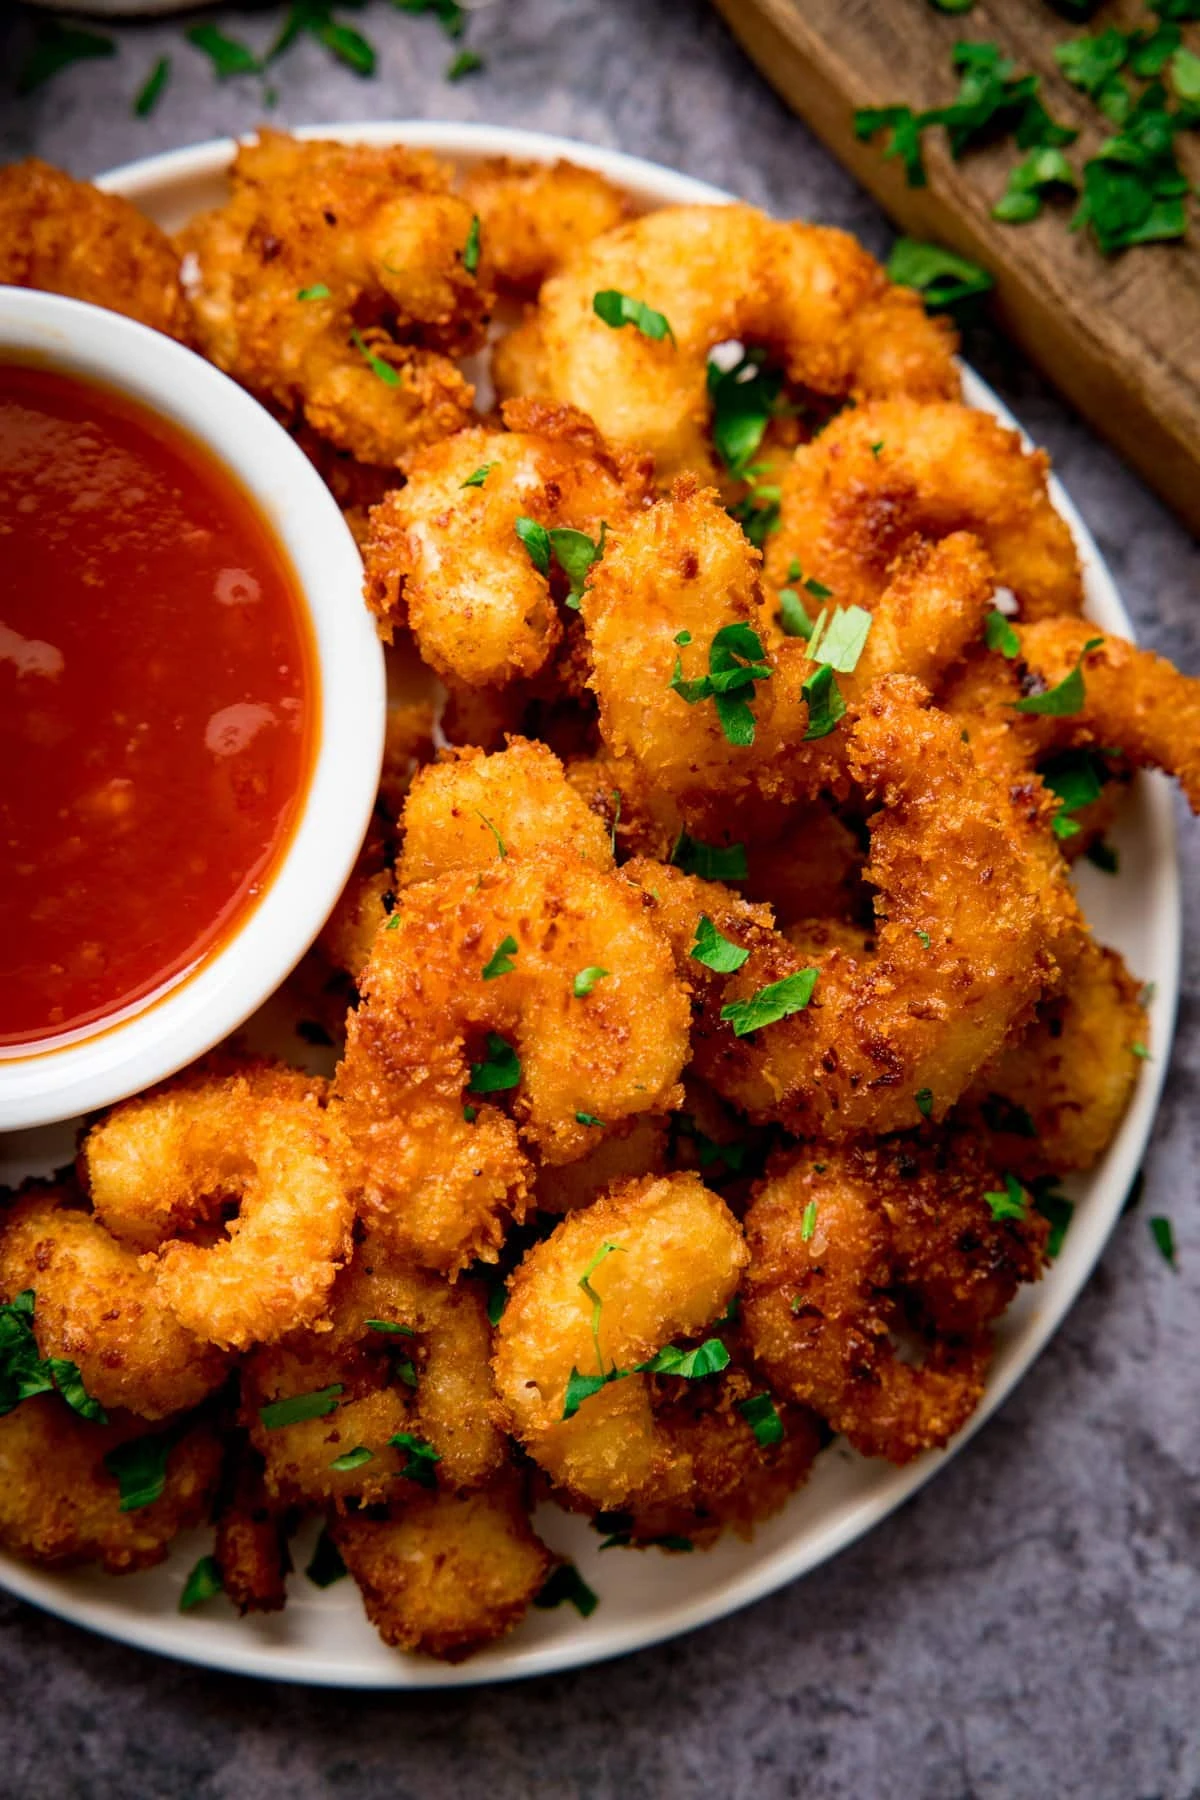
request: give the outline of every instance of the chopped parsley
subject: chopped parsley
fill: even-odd
[[[575,1415],[583,1401],[609,1383],[623,1378],[627,1371],[619,1370],[614,1363],[610,1369],[605,1368],[599,1332],[603,1298],[591,1284],[591,1277],[599,1266],[613,1253],[624,1253],[624,1246],[606,1240],[590,1261],[578,1281],[578,1285],[592,1304],[590,1326],[599,1372],[594,1375],[581,1374],[577,1368],[572,1367],[565,1392],[563,1416],[565,1421]]]
[[[918,928],[913,932],[925,950],[931,948],[932,939],[929,933],[923,929]]]
[[[329,1534],[327,1528],[323,1528],[316,1542],[312,1556],[305,1570],[306,1577],[318,1588],[325,1589],[346,1576],[348,1571],[340,1553]]]
[[[730,941],[718,931],[707,914],[702,914],[697,923],[695,940],[689,953],[692,958],[718,973],[732,973],[741,967],[748,959],[749,951]]]
[[[164,55],[157,60],[136,97],[132,107],[135,116],[143,118],[148,116],[154,111],[169,81],[171,68],[171,59]]]
[[[565,1391],[562,1419],[566,1421],[574,1417],[582,1403],[611,1382],[622,1378],[624,1372],[615,1369],[593,1375],[582,1374],[577,1368],[572,1366]]]
[[[719,1338],[711,1338],[691,1349],[684,1349],[676,1345],[668,1345],[648,1361],[635,1365],[639,1372],[670,1375],[687,1379],[699,1379],[722,1371],[729,1365],[730,1357],[727,1348]]]
[[[924,187],[927,181],[921,145],[921,132],[924,127],[924,115],[918,115],[908,105],[894,104],[889,106],[858,108],[854,116],[854,133],[858,141],[865,141],[881,132],[888,132],[884,152],[885,159],[900,158],[904,167],[909,187]]]
[[[515,521],[514,528],[536,570],[545,578],[549,577],[551,551],[549,533],[543,525],[526,516],[519,516]]]
[[[815,625],[809,644],[809,656],[815,662],[845,673],[853,672],[862,654],[872,622],[872,615],[857,605],[839,609],[823,609]]]
[[[344,1392],[343,1384],[337,1383],[323,1389],[290,1397],[263,1405],[258,1409],[263,1428],[273,1430],[324,1417],[336,1410],[339,1396]]]
[[[931,1119],[933,1111],[934,1101],[933,1091],[926,1087],[917,1091],[914,1095],[914,1100],[919,1113],[927,1120]]]
[[[514,960],[518,947],[516,939],[510,935],[504,937],[481,971],[483,981],[490,981],[514,972],[516,965]]]
[[[581,1110],[575,1112],[575,1121],[583,1126],[603,1128],[605,1121],[594,1115]]]
[[[331,1470],[338,1473],[354,1471],[374,1459],[374,1452],[364,1445],[360,1445],[338,1456],[329,1465]]]
[[[820,973],[816,968],[806,968],[765,986],[748,999],[732,1002],[721,1009],[721,1017],[732,1025],[735,1036],[742,1037],[804,1009],[808,1005]]]
[[[487,476],[496,465],[493,461],[481,465],[465,480],[459,485],[463,488],[482,487]]]
[[[808,721],[803,741],[816,741],[830,734],[846,712],[845,701],[837,684],[832,667],[823,663],[802,684],[801,691],[808,707]]]
[[[368,77],[374,74],[377,60],[374,48],[364,36],[353,28],[326,15],[310,22],[309,29],[313,36],[337,58],[361,76]]]
[[[365,1320],[365,1325],[370,1329],[383,1334],[413,1336],[417,1335],[414,1328],[401,1323],[374,1318]]]
[[[1074,1212],[1074,1204],[1057,1190],[1057,1177],[1037,1177],[1031,1184],[1034,1208],[1049,1223],[1050,1229],[1046,1244],[1047,1259],[1054,1260],[1059,1254]]]
[[[494,1033],[488,1033],[486,1040],[487,1057],[479,1063],[472,1063],[468,1091],[478,1095],[508,1090],[518,1086],[521,1078],[521,1065],[515,1050],[504,1038]]]
[[[1099,840],[1088,847],[1085,853],[1088,861],[1103,873],[1115,876],[1119,871],[1119,856],[1117,851],[1104,840]]]
[[[223,1582],[221,1571],[215,1557],[210,1554],[201,1557],[192,1568],[184,1584],[177,1609],[182,1613],[189,1612],[198,1605],[222,1592]]]
[[[187,41],[209,58],[218,79],[223,80],[241,74],[259,74],[262,69],[262,62],[246,45],[222,32],[214,24],[202,23],[187,30],[185,34]]]
[[[581,531],[564,527],[548,529],[533,519],[521,515],[515,522],[515,529],[536,569],[544,578],[549,579],[552,555],[567,576],[571,586],[565,602],[572,610],[578,610],[588,572],[603,553],[607,530],[606,524],[602,522],[599,539],[593,540]]]
[[[572,989],[574,997],[583,998],[590,994],[598,981],[609,977],[610,971],[596,966],[590,966],[576,973],[573,979]]]
[[[801,1226],[801,1235],[802,1241],[807,1242],[811,1240],[815,1231],[818,1215],[818,1202],[814,1199],[810,1199],[806,1204],[802,1215]]]
[[[772,672],[758,634],[746,622],[736,622],[718,629],[712,640],[708,652],[709,674],[689,681],[683,677],[681,657],[677,655],[674,670],[668,685],[690,706],[712,699],[725,739],[736,747],[750,747],[755,741],[755,719],[750,701],[755,683],[770,679]]]
[[[112,38],[68,24],[56,18],[37,22],[31,51],[17,77],[16,90],[19,95],[29,94],[67,67],[79,61],[111,57],[117,53],[117,45]]]
[[[1152,1060],[1150,1051],[1146,1045],[1140,1042],[1134,1042],[1131,1046],[1131,1051],[1134,1056],[1140,1060]]]
[[[1041,771],[1042,783],[1059,798],[1060,805],[1051,822],[1053,833],[1061,839],[1075,835],[1081,828],[1071,816],[1100,797],[1103,783],[1103,766],[1087,750],[1064,753]]]
[[[478,215],[473,215],[462,255],[463,267],[468,274],[475,275],[478,269],[481,249],[481,222]]]
[[[1167,109],[1165,89],[1158,80],[1146,88],[1119,123],[1118,133],[1105,141],[1083,165],[1083,198],[1070,224],[1073,230],[1089,225],[1103,254],[1113,255],[1136,244],[1182,237],[1187,229],[1186,198],[1190,188],[1174,149],[1174,135],[1184,117]]]
[[[465,10],[458,0],[391,0],[392,5],[398,10],[413,15],[433,14],[449,38],[456,39],[462,36],[466,22]]]
[[[1045,197],[1056,191],[1078,191],[1079,177],[1063,151],[1053,146],[1042,146],[1034,149],[1010,172],[1006,191],[993,209],[992,216],[999,221],[1012,224],[1030,222],[1040,215]]]
[[[487,1316],[490,1324],[494,1327],[500,1322],[507,1304],[508,1296],[506,1281],[502,1275],[491,1279],[488,1287],[486,1307]]]
[[[712,410],[711,430],[715,449],[731,477],[738,480],[750,480],[759,470],[752,464],[769,423],[777,410],[783,379],[780,372],[766,367],[763,352],[746,352],[730,369],[711,357],[707,365],[707,388]]]
[[[723,846],[711,845],[693,837],[685,831],[681,831],[672,849],[669,861],[683,872],[707,880],[728,882],[745,880],[749,874],[745,846],[739,843]]]
[[[467,49],[461,49],[446,67],[444,78],[447,82],[454,83],[473,73],[481,71],[486,67],[485,58],[477,52]]]
[[[1020,651],[1020,639],[1007,617],[999,608],[991,610],[985,620],[985,641],[988,649],[999,653],[1009,660],[1016,658]]]
[[[574,1565],[568,1562],[560,1562],[553,1570],[539,1593],[534,1597],[533,1605],[540,1610],[551,1610],[565,1603],[573,1605],[582,1618],[589,1618],[599,1604],[599,1598],[583,1579]]]
[[[388,1439],[389,1444],[405,1453],[405,1461],[398,1473],[399,1477],[411,1480],[418,1485],[431,1490],[437,1488],[435,1465],[442,1460],[441,1456],[429,1443],[409,1432],[398,1432]]]
[[[308,302],[330,298],[331,290],[326,283],[317,283],[297,291],[296,299],[301,302]]]
[[[1076,715],[1082,710],[1085,699],[1085,686],[1082,668],[1083,660],[1089,652],[1102,644],[1104,638],[1096,637],[1087,641],[1073,669],[1054,687],[1043,692],[1030,694],[1017,701],[1009,703],[1018,712],[1043,716],[1063,717]]]
[[[656,342],[668,338],[675,345],[674,334],[666,317],[640,300],[613,289],[597,291],[593,297],[593,311],[609,328],[618,329],[631,324],[643,335]]]
[[[784,1437],[783,1425],[774,1402],[769,1394],[762,1393],[737,1403],[737,1409],[750,1426],[760,1448],[767,1448],[782,1441]]]
[[[887,276],[894,283],[912,288],[920,292],[929,311],[961,314],[976,306],[994,288],[994,277],[979,265],[940,246],[907,237],[900,237],[894,245],[887,264]]]
[[[134,1439],[111,1450],[103,1458],[104,1467],[117,1482],[120,1496],[119,1510],[123,1513],[142,1508],[157,1501],[164,1493],[168,1456],[177,1436],[173,1430]]]
[[[1022,1185],[1013,1174],[1006,1172],[1003,1177],[1004,1191],[992,1191],[984,1193],[984,1198],[988,1205],[994,1222],[1009,1220],[1024,1220],[1027,1214],[1027,1194]]]
[[[1011,1134],[1034,1141],[1038,1134],[1034,1121],[1027,1109],[1003,1095],[993,1092],[985,1096],[979,1108],[988,1128],[995,1132]]]
[[[401,377],[398,371],[370,348],[356,327],[350,332],[351,341],[375,376],[387,386],[395,388],[401,386]]]
[[[499,831],[493,822],[478,809],[473,809],[478,817],[495,839],[499,860],[505,860],[507,853],[506,845]]]
[[[1148,1219],[1148,1226],[1153,1242],[1164,1259],[1173,1270],[1178,1271],[1177,1256],[1172,1223],[1168,1217],[1157,1215]]]
[[[779,609],[777,620],[784,635],[809,640],[812,635],[815,625],[794,588],[786,587],[778,591]]]
[[[19,1291],[10,1302],[0,1306],[0,1416],[6,1415],[23,1401],[41,1394],[56,1391],[73,1411],[90,1422],[107,1423],[107,1416],[101,1405],[87,1393],[77,1364],[67,1358],[41,1357],[33,1328],[35,1292],[32,1288]]]

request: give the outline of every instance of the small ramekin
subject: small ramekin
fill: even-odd
[[[0,361],[31,356],[60,371],[103,384],[147,408],[198,442],[234,476],[275,534],[292,567],[311,630],[317,676],[314,758],[302,808],[288,844],[262,894],[230,933],[191,973],[129,1016],[98,1028],[94,1035],[0,1058],[0,1131],[49,1124],[121,1099],[185,1066],[243,1023],[276,989],[316,937],[346,881],[366,829],[378,785],[385,725],[385,676],[382,650],[362,598],[359,553],[332,496],[303,453],[260,405],[214,366],[166,337],[111,311],[41,292],[0,286]]]

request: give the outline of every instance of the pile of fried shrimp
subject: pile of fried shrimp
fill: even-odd
[[[1097,1163],[1121,1122],[1149,1042],[1140,981],[1087,927],[1071,886],[1073,859],[1112,859],[1105,839],[1136,769],[1167,770],[1200,805],[1200,682],[1085,620],[1077,549],[1048,492],[1048,459],[962,399],[953,333],[844,233],[735,206],[673,206],[643,217],[591,170],[487,161],[456,177],[427,154],[262,134],[236,153],[227,201],[170,240],[129,206],[36,163],[0,172],[0,279],[96,299],[180,338],[239,380],[296,436],[327,480],[363,550],[365,595],[398,676],[375,818],[349,887],[295,981],[334,1047],[324,1075],[249,1056],[236,1044],[85,1124],[74,1167],[7,1196],[0,1224],[0,1545],[35,1564],[147,1568],[182,1530],[216,1526],[183,1600],[223,1593],[242,1612],[282,1608],[297,1524],[321,1520],[324,1570],[349,1574],[388,1645],[457,1660],[579,1586],[530,1522],[543,1499],[589,1517],[614,1545],[678,1554],[753,1528],[784,1505],[833,1438],[898,1465],[947,1443],[972,1415],[987,1383],[994,1321],[1055,1256],[1071,1213],[1058,1181]]]

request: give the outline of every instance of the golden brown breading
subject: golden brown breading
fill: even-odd
[[[193,330],[187,302],[180,284],[180,257],[167,236],[126,199],[104,193],[35,158],[0,169],[0,283],[54,292],[118,312],[187,343]]]
[[[232,196],[224,206],[193,220],[180,235],[200,346],[212,360],[277,409],[364,464],[391,465],[467,423],[474,394],[455,361],[481,347],[492,299],[485,265],[469,269],[472,208],[450,192],[445,173],[431,157],[396,146],[344,145],[320,140],[301,141],[265,128],[254,143],[240,145],[231,168]]]
[[[901,1141],[855,1151],[818,1143],[777,1158],[745,1220],[751,1260],[744,1288],[743,1313],[748,1342],[775,1389],[814,1409],[864,1453],[904,1463],[926,1448],[943,1445],[966,1422],[981,1397],[992,1350],[986,1326],[1007,1306],[1020,1282],[1037,1278],[1048,1228],[1025,1196],[1026,1217],[995,1219],[985,1193],[1005,1194],[1003,1178],[963,1139],[940,1138],[931,1148]],[[915,1332],[921,1359],[907,1361],[896,1352],[896,1329]]]
[[[388,1517],[379,1518],[367,1513],[338,1515],[330,1521],[330,1534],[362,1592],[366,1614],[388,1645],[456,1662],[515,1627],[544,1583],[554,1559],[532,1529],[518,1485],[506,1482],[484,1491],[462,1496],[440,1493],[407,1500]]]
[[[97,1561],[110,1574],[128,1573],[161,1563],[174,1536],[203,1522],[217,1486],[221,1457],[220,1441],[210,1425],[198,1422],[173,1441],[167,1456],[165,1489],[159,1500],[122,1512],[117,1478],[105,1466],[104,1457],[148,1433],[145,1421],[128,1414],[114,1415],[105,1426],[77,1418],[56,1394],[26,1400],[0,1420],[0,1546],[33,1563],[60,1567]]]
[[[25,1289],[35,1290],[33,1330],[41,1356],[66,1358],[78,1366],[87,1392],[106,1409],[126,1409],[152,1421],[192,1408],[220,1385],[229,1369],[229,1357],[181,1324],[165,1304],[152,1273],[140,1267],[137,1251],[114,1238],[88,1210],[74,1185],[33,1181],[23,1187],[12,1204],[0,1210],[0,1298],[10,1302]]]
[[[526,299],[534,299],[542,282],[598,236],[627,220],[632,209],[630,199],[595,171],[561,160],[551,163],[531,163],[498,156],[472,166],[461,183],[461,193],[479,216],[492,270],[500,289]]]
[[[228,1491],[220,1498],[216,1511],[214,1556],[221,1575],[223,1591],[240,1613],[280,1611],[287,1603],[286,1578],[292,1567],[288,1543],[288,1516],[266,1491],[262,1459],[237,1435],[227,1456]]]
[[[1046,489],[1050,462],[1044,451],[1026,451],[1019,435],[987,413],[958,403],[898,398],[875,402],[840,414],[812,443],[801,446],[781,478],[780,524],[766,544],[766,580],[777,589],[787,584],[792,563],[833,590],[839,604],[874,607],[888,580],[894,558],[914,534],[933,540],[966,530],[982,540],[1000,584],[1012,590],[1025,620],[1080,611],[1083,597],[1081,570],[1069,525],[1056,510]]]

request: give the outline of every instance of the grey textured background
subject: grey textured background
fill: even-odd
[[[579,1796],[579,1800],[815,1796],[836,1800],[1041,1800],[1041,1796],[1167,1800],[1200,1794],[1200,1460],[1195,1371],[1200,1361],[1200,1225],[1193,1199],[1198,1158],[1200,839],[1185,831],[1189,955],[1180,1033],[1139,1210],[1126,1217],[1072,1319],[996,1420],[938,1480],[875,1534],[811,1577],[721,1625],[593,1672],[456,1696],[366,1697],[307,1692],[198,1673],[103,1642],[0,1598],[0,1791],[56,1800],[146,1797],[439,1800],[451,1796]],[[413,116],[487,120],[549,129],[650,156],[725,185],[766,206],[843,224],[883,251],[889,232],[872,205],[783,109],[700,0],[496,0],[475,12],[469,40],[488,57],[487,72],[453,87],[442,80],[450,49],[433,21],[402,16],[377,1],[355,19],[381,49],[377,77],[364,82],[304,42],[278,68],[280,123]],[[256,124],[263,106],[255,79],[218,83],[175,21],[119,28],[120,57],[74,68],[23,101],[0,86],[0,157],[38,152],[85,176],[130,158]],[[1052,456],[1106,554],[1145,640],[1200,671],[1200,554],[1163,509],[1004,346],[981,342],[970,352]],[[157,55],[170,52],[174,79],[155,116],[136,120],[129,104]],[[1149,1212],[1172,1214],[1182,1255],[1178,1277],[1155,1255],[1145,1224]],[[32,16],[11,8],[0,20],[0,70],[11,72],[24,49]],[[215,14],[226,28],[262,48],[276,26],[276,11]]]

